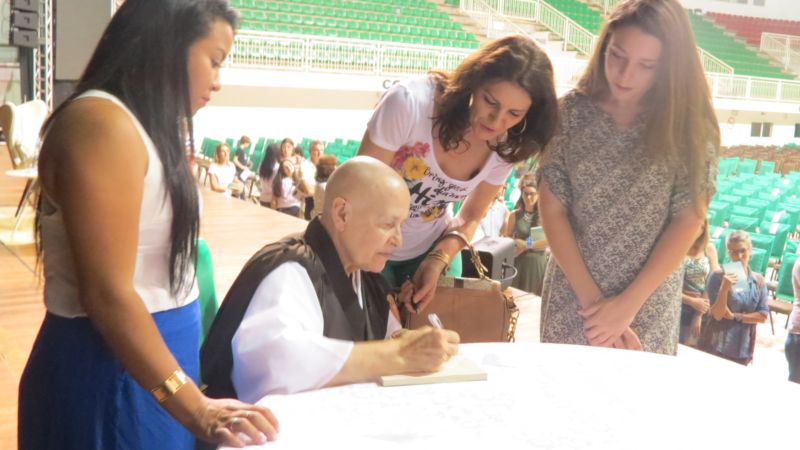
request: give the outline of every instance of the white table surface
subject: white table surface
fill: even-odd
[[[31,167],[20,169],[9,170],[4,173],[8,176],[22,178],[38,178],[38,168],[34,166],[35,167]]]
[[[321,448],[376,449],[546,449],[785,449],[797,446],[796,429],[800,407],[800,384],[766,381],[758,372],[690,349],[679,358],[646,353],[579,346],[516,343],[512,344],[469,344],[460,346],[460,353],[479,363],[489,373],[487,381],[382,388],[374,384],[360,384],[284,396],[270,396],[259,402],[277,414],[281,430],[277,441],[253,448],[274,449],[312,449]],[[778,420],[785,420],[786,428],[771,426]]]

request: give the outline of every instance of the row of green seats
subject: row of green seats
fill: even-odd
[[[448,19],[425,17],[400,16],[392,14],[372,13],[359,12],[351,10],[337,9],[306,6],[307,7],[298,7],[296,11],[289,11],[277,12],[254,10],[241,10],[242,19],[249,20],[285,21],[287,16],[309,16],[312,20],[316,17],[331,19],[350,20],[361,22],[374,22],[398,25],[403,25],[445,29],[462,30],[461,25]]]
[[[780,69],[771,65],[769,61],[750,49],[744,44],[727,35],[724,30],[690,11],[687,11],[696,40],[698,46],[733,67],[735,74],[751,76],[764,76],[772,78],[789,79],[794,78],[783,74]]]
[[[376,32],[406,35],[418,35],[451,39],[476,40],[474,35],[458,29],[449,29],[441,26],[417,25],[408,25],[388,24],[371,21],[365,21],[351,20],[287,14],[268,14],[266,18],[244,20],[241,24],[243,28],[250,26],[252,22],[266,22],[266,24],[291,24],[301,26],[311,26]]]
[[[260,23],[248,25],[250,30],[292,34],[296,34],[377,41],[467,49],[477,48],[480,44],[475,41],[445,39],[408,35],[398,35],[370,32],[331,29],[318,27],[304,27],[281,25],[264,25]],[[294,47],[288,45],[280,49],[262,49],[258,47],[249,48],[245,46],[237,47],[235,52],[240,55],[258,57],[263,56],[303,60],[304,52],[301,47]],[[349,51],[344,47],[338,47],[335,52],[340,59],[362,60],[366,63],[373,63],[373,57],[363,52],[363,48],[353,49]],[[316,51],[314,55],[320,55]]]
[[[283,2],[267,2],[266,5],[257,4],[252,8],[239,8],[242,10],[254,10],[278,12],[304,12],[311,8],[323,8],[327,10],[331,10],[336,9],[340,11],[348,11],[356,13],[374,13],[421,17],[437,18],[449,20],[449,15],[444,12],[423,7],[424,8],[406,6],[401,7],[375,3],[354,2],[345,0],[337,0],[322,2],[316,0],[294,1],[288,1],[284,0]],[[331,15],[326,12],[325,15]]]

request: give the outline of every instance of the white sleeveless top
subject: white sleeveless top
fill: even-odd
[[[109,100],[124,110],[130,117],[140,134],[147,150],[148,156],[140,214],[136,261],[133,282],[134,287],[149,312],[153,313],[181,307],[198,298],[196,283],[191,283],[191,289],[176,298],[170,294],[169,271],[170,238],[173,213],[164,182],[163,167],[154,144],[137,119],[121,101],[111,94],[97,90],[90,90],[77,98],[94,97]],[[44,274],[45,278],[44,293],[45,306],[49,312],[62,317],[72,318],[87,316],[80,303],[77,278],[61,212],[53,200],[43,192],[42,197],[42,212],[40,216]],[[113,176],[109,176],[109,189],[114,189]]]

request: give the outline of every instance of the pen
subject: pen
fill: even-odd
[[[428,314],[428,319],[430,323],[434,328],[439,329],[443,329],[443,325],[440,319],[436,313],[432,313]]]

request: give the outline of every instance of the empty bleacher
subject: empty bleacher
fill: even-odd
[[[241,29],[247,30],[286,33],[411,44],[463,48],[477,48],[478,41],[474,34],[467,32],[445,12],[438,10],[435,4],[424,0],[383,0],[371,1],[349,0],[287,0],[277,1],[255,0],[232,0],[231,4],[239,10],[242,18]]]
[[[687,11],[695,35],[697,46],[733,67],[735,75],[739,75],[785,79],[793,79],[793,76],[785,74],[778,68],[772,65],[766,58],[762,57],[742,43],[726,33],[723,29],[717,26],[709,20],[690,11]]]
[[[548,3],[587,30],[596,35],[599,34],[603,21],[603,17],[599,12],[588,7],[586,3],[575,0],[544,0]]]
[[[772,19],[743,16],[711,12],[707,12],[705,15],[713,20],[716,24],[725,28],[734,33],[755,47],[759,46],[763,32],[800,36],[800,21]]]

